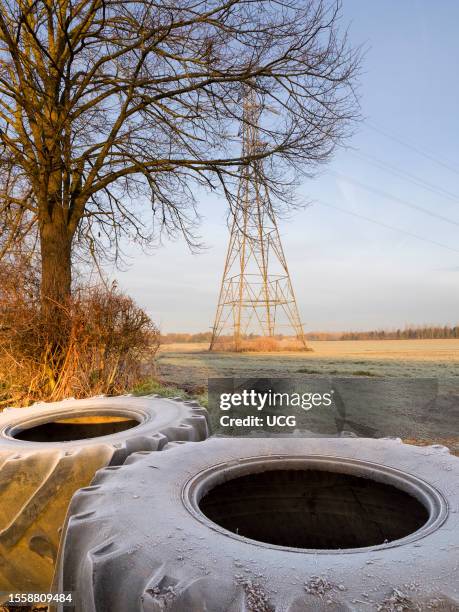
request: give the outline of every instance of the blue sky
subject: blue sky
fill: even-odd
[[[368,49],[364,62],[361,89],[362,112],[366,118],[349,144],[351,149],[339,151],[329,165],[314,179],[303,182],[298,193],[311,205],[280,222],[280,230],[305,330],[342,330],[403,327],[408,324],[457,324],[459,309],[459,104],[459,42],[457,35],[459,4],[456,0],[443,0],[437,3],[426,0],[368,2],[364,0],[343,0],[343,23],[350,23],[350,37],[354,44],[364,43]],[[148,255],[129,247],[130,263],[126,271],[113,273],[120,285],[148,311],[163,331],[205,331],[212,326],[228,238],[225,200],[202,194],[199,207],[203,218],[200,230],[207,248],[193,256],[183,242],[168,243]],[[410,180],[407,173],[429,184],[430,190]],[[376,192],[386,192],[399,200],[387,198]],[[396,168],[400,174],[387,170],[386,164]],[[433,216],[418,209],[430,211]]]

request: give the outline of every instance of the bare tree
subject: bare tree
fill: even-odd
[[[37,238],[41,263],[42,308],[51,312],[71,295],[72,257],[77,249],[96,258],[108,251],[116,256],[122,234],[148,244],[156,231],[184,234],[189,243],[193,241],[193,223],[197,213],[193,190],[199,184],[231,194],[237,171],[255,157],[268,159],[272,183],[279,195],[289,182],[287,168],[309,172],[329,158],[337,144],[346,136],[359,111],[354,89],[361,53],[349,46],[346,33],[339,30],[340,3],[317,0],[42,0],[3,0],[0,6],[0,215],[0,255],[11,251],[28,237]],[[263,142],[248,158],[239,153],[238,127],[242,117],[241,95],[245,87],[251,88],[268,112],[260,126]],[[151,205],[153,224],[143,221],[145,204]]]

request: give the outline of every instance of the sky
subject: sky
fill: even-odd
[[[459,3],[455,0],[422,0],[369,2],[365,0],[343,0],[343,23],[349,23],[351,43],[367,48],[360,85],[363,120],[353,138],[314,179],[304,180],[297,194],[310,205],[280,221],[279,228],[305,331],[385,329],[424,324],[457,324],[459,320],[459,109],[458,43]],[[225,199],[197,193],[202,219],[200,230],[206,248],[193,255],[183,241],[168,242],[148,255],[128,244],[129,262],[123,271],[112,271],[121,288],[131,295],[152,317],[163,333],[208,331],[212,328],[228,239]]]

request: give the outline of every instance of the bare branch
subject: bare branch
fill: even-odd
[[[223,192],[231,203],[240,169],[258,159],[265,159],[264,171],[278,201],[287,203],[299,172],[310,175],[331,156],[336,146],[352,133],[352,127],[359,114],[356,85],[362,51],[350,47],[346,32],[339,32],[340,2],[321,0],[105,0],[6,0],[0,7],[0,171],[5,178],[0,204],[3,233],[0,254],[5,253],[28,234],[40,237],[42,252],[45,239],[62,241],[64,252],[77,248],[79,256],[101,257],[111,253],[116,259],[123,235],[148,246],[164,232],[170,236],[183,235],[192,248],[198,244],[194,229],[199,218],[193,193],[196,185]],[[265,110],[258,124],[263,142],[257,151],[247,155],[240,152],[241,98],[245,88],[251,88]]]

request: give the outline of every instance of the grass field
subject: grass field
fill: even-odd
[[[210,353],[205,344],[171,344],[162,347],[157,360],[157,373],[162,383],[183,389],[206,403],[208,377],[269,378],[294,378],[298,381],[326,375],[342,381],[338,383],[345,406],[346,418],[344,429],[349,429],[357,435],[380,437],[386,435],[394,435],[416,444],[442,444],[448,446],[455,454],[459,454],[459,340],[388,340],[384,341],[331,341],[311,342],[312,353]],[[328,426],[320,415],[311,412],[307,429],[314,431],[333,429],[337,415],[328,414]],[[425,380],[419,380],[417,384],[413,379],[433,379],[441,381],[436,386]],[[360,381],[357,385],[351,383],[352,379]]]
[[[164,382],[180,386],[199,387],[206,386],[208,377],[228,376],[259,377],[286,377],[304,374],[311,375],[356,376],[428,377],[445,378],[459,376],[459,340],[382,340],[378,341],[322,341],[308,343],[314,351],[303,353],[209,353],[207,344],[171,344],[162,346],[157,362],[158,374]]]

